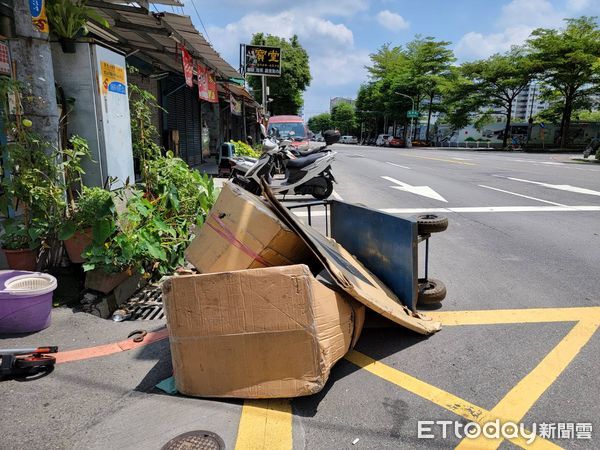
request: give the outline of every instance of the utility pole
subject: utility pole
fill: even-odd
[[[32,130],[39,135],[53,146],[58,147],[58,128],[59,122],[52,57],[47,33],[40,32],[33,24],[29,6],[29,0],[14,0],[14,20],[16,39],[11,39],[9,43],[13,62],[13,69],[16,75],[16,79],[24,85],[24,94],[21,99],[23,115],[33,121]]]
[[[408,148],[412,148],[412,142],[413,122],[414,119],[411,115],[410,126],[410,131],[408,134],[406,141],[406,147]],[[397,92],[395,93],[399,95],[410,99],[412,103],[412,111],[414,111],[415,110],[414,105],[414,99],[411,97],[407,95],[402,93]]]
[[[262,103],[263,113],[266,117],[268,114],[267,108],[268,102],[267,95],[268,97],[267,86],[267,81],[266,76],[262,75],[261,77],[262,87]]]

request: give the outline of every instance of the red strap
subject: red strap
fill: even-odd
[[[232,232],[228,229],[223,221],[218,217],[214,213],[209,216],[220,226],[218,227],[207,221],[206,224],[227,241],[232,245],[237,248],[250,257],[261,264],[266,267],[270,267],[273,265],[242,242],[238,240]]]

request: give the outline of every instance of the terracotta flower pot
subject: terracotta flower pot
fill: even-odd
[[[15,250],[3,249],[6,257],[7,263],[10,269],[16,270],[35,271],[37,266],[37,261],[38,249],[19,249]]]
[[[65,248],[71,262],[76,263],[82,263],[86,260],[81,256],[86,247],[92,243],[92,230],[93,229],[89,228],[84,230],[78,231],[70,238],[64,241]]]
[[[115,273],[109,273],[99,269],[95,269],[86,273],[85,288],[95,290],[107,294],[131,276],[131,273],[127,271]]]

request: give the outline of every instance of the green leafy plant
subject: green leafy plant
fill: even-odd
[[[98,223],[114,213],[115,206],[110,192],[100,187],[94,187],[90,188],[83,186],[79,196],[68,220],[61,229],[58,236],[59,240],[66,240],[73,236],[79,230],[83,230],[94,227]]]
[[[67,39],[75,39],[80,32],[85,35],[88,34],[87,21],[92,20],[107,28],[110,26],[106,19],[92,8],[88,7],[86,0],[48,0],[46,5],[48,18],[51,31],[59,37]]]
[[[253,148],[245,142],[241,141],[235,141],[230,141],[234,146],[234,151],[237,156],[247,156],[257,158],[261,157],[261,152]]]

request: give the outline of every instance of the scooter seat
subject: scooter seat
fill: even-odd
[[[308,156],[288,160],[286,164],[287,168],[301,169],[313,163],[317,160],[324,156],[324,155],[320,153],[316,153]]]
[[[303,151],[295,149],[291,152],[295,154],[295,155],[299,157],[303,157],[318,153],[322,153],[328,151],[327,149],[326,151],[326,147],[322,146],[323,147],[318,147],[311,149]]]

